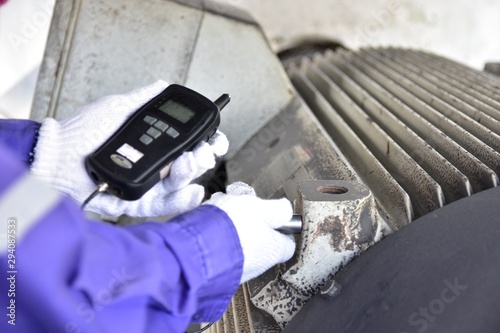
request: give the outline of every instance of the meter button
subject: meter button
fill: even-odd
[[[145,134],[143,134],[139,139],[139,141],[146,145],[149,145],[153,140],[153,138]]]
[[[168,129],[169,125],[168,125],[165,123],[161,121],[157,121],[154,125],[153,127],[154,127],[162,132],[163,132]]]
[[[176,138],[179,136],[179,132],[172,127],[171,127],[166,131],[166,135],[167,134],[173,138],[175,139]]]
[[[148,115],[146,115],[143,120],[145,122],[151,125],[153,125],[157,120],[157,119]]]
[[[132,164],[129,160],[122,156],[117,154],[112,154],[110,157],[113,162],[122,168],[131,169],[133,165]]]
[[[146,134],[156,139],[157,138],[161,135],[161,132],[158,130],[152,127],[147,130]]]

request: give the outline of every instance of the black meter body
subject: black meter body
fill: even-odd
[[[168,174],[172,162],[185,151],[192,150],[200,141],[209,139],[216,131],[220,123],[220,110],[230,101],[227,94],[221,96],[217,101],[213,102],[202,95],[186,87],[174,84],[169,86],[162,92],[139,109],[100,147],[85,159],[85,166],[92,180],[97,184],[107,184],[106,191],[124,200],[137,200],[158,182]]]

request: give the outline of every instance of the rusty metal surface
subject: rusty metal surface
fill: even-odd
[[[301,181],[309,181],[313,179],[323,179],[349,181],[361,184],[361,180],[356,174],[343,155],[314,116],[303,104],[300,99],[296,99],[272,121],[266,126],[231,160],[227,162],[228,182],[239,180],[244,181],[255,187],[259,196],[268,198],[285,196],[293,202],[297,197],[297,184]],[[279,312],[295,313],[308,298],[316,282],[311,282],[306,290],[297,289],[291,284],[280,278],[288,269],[286,265],[279,265],[247,284],[251,295],[253,305],[258,305],[260,309],[250,306],[254,332],[279,332],[286,320]],[[351,250],[336,252],[330,247],[328,252],[338,261],[346,260],[359,251],[358,245],[350,244]],[[381,237],[383,230],[388,233],[392,230],[383,220],[376,231],[376,237]],[[372,196],[371,202],[372,208],[386,216],[382,206],[375,203]],[[295,295],[294,300],[297,304],[290,302],[291,294]],[[279,305],[274,305],[279,297],[283,302]],[[333,196],[322,193],[331,201]],[[263,301],[257,301],[263,295]]]
[[[243,179],[255,186],[259,194],[268,197],[287,196],[291,201],[293,185],[303,179],[296,203],[297,212],[303,214],[303,228],[297,253],[288,263],[276,266],[257,279],[248,282],[252,304],[259,308],[259,325],[254,326],[254,332],[280,331],[315,292],[326,298],[337,297],[341,288],[332,278],[337,268],[377,240],[384,232],[376,229],[377,225],[383,229],[385,222],[395,230],[441,206],[498,185],[500,168],[500,124],[494,89],[496,81],[485,76],[485,89],[473,89],[483,77],[480,73],[463,67],[443,74],[454,63],[439,59],[432,60],[433,66],[426,64],[424,60],[436,56],[415,54],[412,50],[370,49],[356,52],[343,51],[319,53],[290,66],[287,71],[296,89],[324,128],[317,136],[312,126],[303,125],[302,120],[313,124],[315,120],[295,116],[298,110],[283,112],[288,120],[279,135],[271,135],[272,131],[263,132],[258,140],[255,136],[236,159],[240,168],[233,179]],[[358,198],[335,204],[317,198],[319,185],[308,179],[362,181],[359,186],[368,186],[370,199],[364,198],[362,189]],[[321,139],[325,132],[331,137],[336,156],[345,157],[338,161],[322,155],[329,145],[320,145],[310,153],[309,144]],[[340,185],[330,187],[333,196],[343,196]],[[326,165],[341,165],[334,171],[319,166]],[[469,74],[473,76],[472,83],[465,82]],[[310,190],[317,196],[303,195]],[[241,164],[247,159],[248,165]]]
[[[265,127],[231,160],[227,162],[228,182],[239,180],[244,181],[255,187],[259,196],[268,198],[285,196],[292,201],[297,198],[297,185],[300,180],[322,179],[350,181],[361,185],[361,181],[338,148],[329,137],[327,133],[307,108],[297,98],[285,110]],[[297,289],[295,286],[281,278],[290,268],[280,264],[247,284],[251,295],[252,305],[248,305],[251,313],[251,320],[254,326],[252,332],[279,332],[285,323],[307,300],[312,291],[318,288],[321,280],[319,275],[308,284],[308,288]],[[345,245],[350,249],[341,248],[336,252],[328,242],[323,242],[330,247],[327,252],[332,256],[326,260],[333,260],[337,263],[346,261],[360,251],[363,246],[354,243],[353,238],[346,237],[350,243]],[[390,233],[392,229],[379,217],[375,234],[368,233],[363,241],[360,232],[355,233],[356,228],[349,230],[348,235],[357,235],[357,241],[367,244],[382,236],[383,232]],[[384,217],[388,215],[370,194],[370,206],[374,215],[379,216],[379,210]],[[299,269],[297,274],[307,276],[304,269]],[[331,194],[326,197],[332,201]],[[330,273],[336,269],[334,264]],[[298,207],[296,213],[301,213]],[[323,234],[328,233],[324,229]],[[282,316],[288,311],[288,315]],[[310,264],[309,268],[315,266]]]
[[[280,267],[280,273],[265,283],[252,281],[249,283],[251,299],[254,305],[273,316],[280,327],[284,327],[310,298],[332,277],[339,268],[380,238],[385,224],[381,219],[378,213],[373,196],[367,187],[361,183],[355,182],[332,180],[311,180],[299,182],[296,210],[302,214],[303,230],[298,239],[298,249],[293,262]]]

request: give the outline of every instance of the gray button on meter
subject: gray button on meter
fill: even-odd
[[[152,126],[163,132],[168,129],[168,128],[170,126],[165,123],[161,121],[158,121]]]
[[[157,119],[148,115],[146,116],[145,116],[143,120],[145,120],[143,121],[149,124],[152,125],[157,121]]]
[[[117,154],[113,154],[110,156],[113,162],[121,167],[128,169],[131,169],[133,165],[132,164],[129,160],[122,156]]]
[[[153,143],[153,138],[145,134],[143,134],[139,139],[139,141],[146,145],[149,145],[152,141]]]
[[[161,135],[161,132],[158,130],[152,127],[147,130],[146,134],[156,139],[157,138]]]
[[[168,135],[175,139],[176,138],[179,136],[179,132],[173,128],[171,126],[166,132]]]

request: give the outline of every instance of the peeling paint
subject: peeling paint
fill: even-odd
[[[253,304],[273,317],[280,327],[284,327],[302,307],[325,283],[330,281],[337,271],[346,264],[359,253],[375,242],[375,237],[381,237],[382,233],[381,229],[385,224],[377,212],[374,200],[371,193],[366,186],[357,182],[337,181],[304,181],[299,183],[299,190],[296,207],[302,214],[303,224],[303,231],[298,242],[298,249],[295,259],[295,263],[289,265],[284,271],[280,270],[280,274],[256,291],[252,292],[251,299]],[[346,191],[334,191],[341,188]]]

